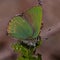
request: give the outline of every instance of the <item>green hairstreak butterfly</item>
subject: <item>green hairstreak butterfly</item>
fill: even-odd
[[[20,39],[24,39],[22,40],[27,39],[32,39],[37,38],[37,37],[39,34],[41,26],[42,18],[42,7],[40,6],[34,6],[36,7],[31,7],[33,8],[29,9],[26,11],[24,13],[25,16],[24,17],[18,16],[13,17],[9,23],[7,31],[9,35],[14,37],[15,38]],[[25,19],[25,17],[26,17],[26,18]],[[29,18],[29,19],[28,20],[28,18]]]
[[[31,60],[29,59],[34,60],[41,60],[41,56],[37,55],[37,57],[33,55],[33,52],[36,51],[36,47],[40,45],[41,41],[40,40],[39,34],[41,26],[42,18],[42,7],[40,6],[34,6],[36,7],[32,7],[32,8],[28,10],[23,13],[23,16],[17,15],[19,16],[14,16],[9,23],[7,31],[9,35],[15,38],[19,39],[20,42],[17,43],[17,45],[14,45],[15,50],[20,51],[21,51],[22,55],[21,53],[22,56],[19,56],[17,60]],[[21,42],[21,40],[22,40],[22,41]]]

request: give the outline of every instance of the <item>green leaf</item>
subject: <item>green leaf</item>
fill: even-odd
[[[19,52],[21,49],[21,44],[20,46],[17,42],[16,44],[12,44],[12,47],[15,52]]]
[[[40,31],[42,19],[42,7],[40,6],[36,6],[26,11],[25,14],[28,19],[28,20],[32,27],[34,32],[33,37],[34,38],[36,38],[38,35]]]
[[[28,57],[28,49],[24,48],[26,47],[21,46],[21,52],[22,56],[29,58]]]
[[[28,49],[20,44],[18,43],[17,43],[13,45],[13,50],[14,48],[15,52],[20,52],[18,53],[22,54],[17,57],[17,60],[42,60],[41,57],[41,55],[37,55],[37,57],[32,56],[34,55],[33,52],[34,52],[33,49]]]
[[[11,21],[9,24],[8,29],[8,31],[9,35],[10,35],[18,39],[25,39],[31,37],[33,33],[32,29],[28,22],[26,20],[19,16],[15,16]]]

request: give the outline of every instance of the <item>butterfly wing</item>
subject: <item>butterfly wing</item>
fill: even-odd
[[[20,16],[16,16],[10,21],[12,22],[9,22],[8,30],[8,34],[14,37],[14,38],[21,39],[26,39],[32,36],[33,32],[31,27],[27,21],[21,17]]]
[[[36,38],[38,35],[40,31],[42,19],[42,7],[40,6],[36,6],[30,9],[25,12],[25,17],[27,18],[31,25],[33,29],[34,33],[33,34],[33,38]]]

